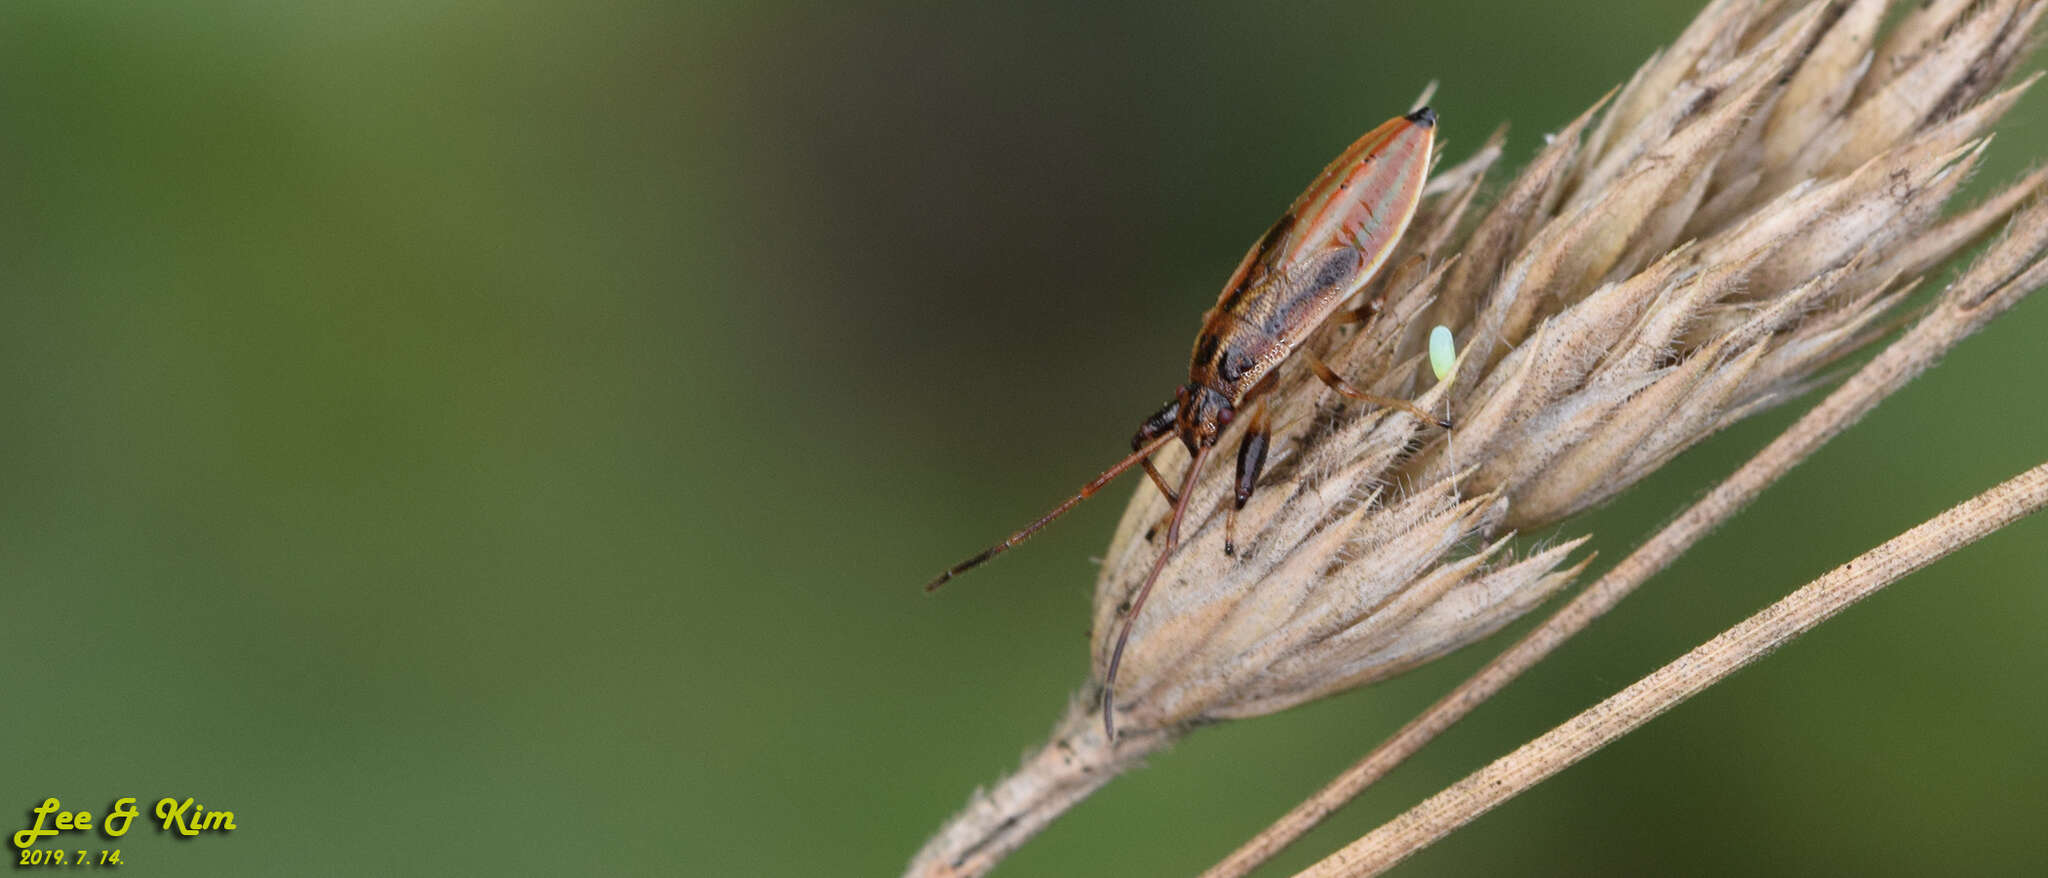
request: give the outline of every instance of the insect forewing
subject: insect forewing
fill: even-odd
[[[1281,350],[1291,350],[1344,302],[1366,284],[1386,260],[1413,217],[1428,171],[1435,127],[1435,114],[1427,109],[1390,120],[1362,136],[1328,166],[1247,255],[1222,292],[1216,308],[1267,336]]]

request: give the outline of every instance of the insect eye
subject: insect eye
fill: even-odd
[[[1224,408],[1219,411],[1217,417],[1220,424],[1227,425],[1231,423],[1234,417],[1234,409],[1228,408]]]

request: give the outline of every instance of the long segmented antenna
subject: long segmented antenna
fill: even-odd
[[[925,591],[932,592],[954,577],[983,563],[1024,541],[1111,482],[1129,468],[1162,448],[1178,436],[1171,431],[1142,446],[1112,466],[1086,485],[1077,493],[1037,520],[998,543],[958,564],[936,577],[925,586]]]
[[[1161,551],[1131,603],[1112,653],[1105,677],[1102,705],[1106,742],[1113,748],[1115,741],[1115,731],[1113,719],[1113,696],[1122,656],[1137,619],[1166,562],[1178,545],[1180,526],[1201,467],[1212,446],[1202,446],[1190,462],[1175,504]]]

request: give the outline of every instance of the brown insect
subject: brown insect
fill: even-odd
[[[1303,344],[1376,274],[1413,218],[1430,164],[1436,116],[1426,107],[1373,128],[1338,156],[1248,252],[1205,317],[1193,351],[1188,380],[1162,408],[1145,420],[1132,440],[1132,452],[1038,520],[931,580],[927,592],[1020,543],[1138,464],[1173,505],[1161,551],[1129,605],[1109,663],[1102,699],[1105,734],[1114,743],[1113,691],[1121,659],[1133,627],[1165,563],[1178,546],[1180,527],[1199,471],[1222,432],[1244,410],[1250,420],[1238,449],[1234,502],[1226,517],[1225,553],[1235,554],[1234,519],[1253,495],[1267,456],[1272,432],[1262,398],[1278,365],[1298,354],[1324,383],[1347,398],[1402,409],[1445,428],[1452,426],[1407,402],[1364,393],[1348,383]],[[1150,460],[1150,456],[1177,437],[1193,455],[1177,493]],[[1341,323],[1367,319],[1366,312],[1346,312]]]

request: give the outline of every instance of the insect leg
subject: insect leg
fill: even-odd
[[[1153,440],[1175,429],[1179,411],[1179,402],[1177,398],[1169,402],[1143,422],[1131,441],[1131,447],[1134,452]],[[1176,494],[1152,461],[1148,455],[1140,463],[1154,484],[1162,493],[1170,505],[1176,502]]]
[[[1236,555],[1234,532],[1237,514],[1251,498],[1265,463],[1271,435],[1266,408],[1262,401],[1254,404],[1246,433],[1239,445],[1235,486],[1234,504],[1227,510],[1224,549],[1225,555]]]
[[[1346,397],[1356,400],[1386,407],[1398,408],[1445,429],[1452,429],[1451,421],[1436,417],[1409,402],[1366,393],[1355,388],[1338,375],[1323,361],[1311,351],[1303,350],[1301,354],[1305,356],[1316,375],[1333,390]]]
[[[1340,310],[1325,322],[1329,325],[1335,325],[1340,326],[1352,324],[1369,322],[1380,314],[1384,306],[1384,297],[1375,297],[1355,309]]]

